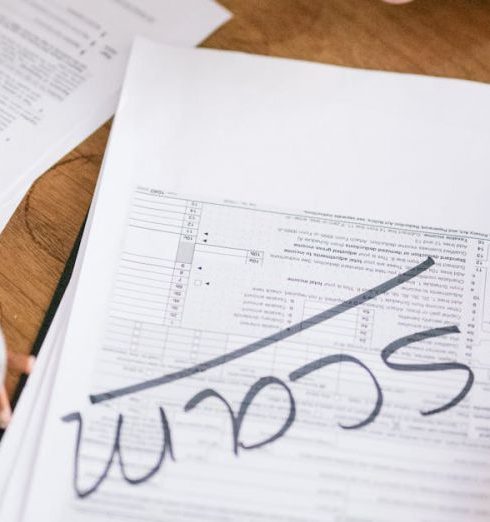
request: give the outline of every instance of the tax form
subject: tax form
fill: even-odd
[[[174,44],[191,46],[198,43],[229,17],[228,12],[210,0],[141,0],[137,2],[129,0],[0,0],[0,155],[2,159],[0,170],[0,230],[3,228],[32,182],[41,174],[112,116],[116,106],[128,54],[134,36],[138,34]]]
[[[286,520],[487,520],[490,509],[489,393],[488,240],[485,195],[488,191],[488,87],[471,83],[368,72],[205,50],[177,50],[138,40],[133,53],[106,157],[77,289],[26,502],[20,520]]]

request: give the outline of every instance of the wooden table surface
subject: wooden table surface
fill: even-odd
[[[378,0],[219,0],[234,14],[234,18],[204,42],[202,46],[303,59],[359,67],[446,76],[490,82],[490,0],[419,0],[403,6],[389,6]],[[31,188],[0,238],[0,322],[5,334],[9,350],[24,353],[29,353],[66,261],[89,206],[111,126],[106,124],[45,174]],[[18,376],[10,370],[7,381],[9,392],[13,393]]]

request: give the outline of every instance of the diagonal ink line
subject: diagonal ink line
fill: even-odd
[[[283,340],[363,304],[416,277],[435,264],[432,258],[428,257],[425,261],[405,272],[369,290],[331,308],[317,314],[306,320],[302,321],[243,347],[223,355],[184,369],[152,379],[103,393],[90,395],[89,398],[92,404],[95,404],[163,385],[209,370],[250,354]]]

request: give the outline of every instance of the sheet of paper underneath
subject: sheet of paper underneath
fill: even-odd
[[[13,419],[0,444],[0,461],[2,465],[0,476],[0,520],[20,520],[25,506],[24,498],[29,494],[31,472],[35,465],[38,445],[55,378],[65,332],[68,322],[75,289],[77,283],[92,219],[93,209],[96,199],[95,195],[86,225],[71,279],[47,334],[32,374],[28,380],[16,407]]]
[[[3,438],[0,447],[0,520],[21,520],[25,507],[25,499],[29,493],[32,475],[32,470],[35,466],[40,435],[42,434],[43,424],[50,398],[73,301],[89,236],[98,195],[98,186],[97,184],[87,218],[71,278],[42,346],[32,374],[28,380],[15,409],[13,420]],[[101,172],[99,179],[103,178]]]
[[[268,519],[327,520],[352,517],[377,520],[484,520],[488,515],[488,416],[488,345],[485,278],[488,243],[484,196],[487,192],[489,87],[462,82],[357,71],[211,51],[182,51],[140,42],[136,46],[106,160],[91,235],[51,401],[24,519],[104,520],[108,513],[121,519],[164,520]],[[87,394],[104,392],[197,364],[271,334],[384,281],[423,260],[431,254],[437,263],[416,281],[273,347],[189,379],[97,405],[88,404]],[[182,408],[195,393],[210,387],[221,393],[235,409],[256,379],[272,374],[288,385],[296,401],[296,420],[285,436],[265,447],[233,453],[230,421],[224,405],[210,399],[186,414]],[[168,458],[152,480],[133,487],[122,479],[116,460],[108,479],[91,495],[77,500],[72,485],[75,425],[61,423],[60,416],[79,409],[85,420],[79,487],[87,490],[101,474],[109,455],[118,413],[124,414],[123,457],[129,477],[141,476],[155,465],[162,439],[157,407],[164,407],[171,425],[175,462]],[[400,363],[456,360],[470,364],[477,378],[468,399],[450,411],[424,418],[418,412],[445,404],[465,383],[465,372],[406,373],[389,370],[380,359],[381,348],[404,334],[458,323],[462,333],[412,345],[395,359]],[[347,364],[322,370],[292,384],[287,377],[293,370],[322,356],[340,353],[359,356],[383,384],[385,403],[375,422],[361,430],[343,431],[336,423],[352,424],[368,415],[374,398],[372,382],[363,370]],[[247,446],[277,432],[289,409],[284,389],[278,386],[262,391],[246,418],[239,439]]]
[[[170,43],[181,45],[195,45],[229,18],[229,12],[210,0],[142,0],[138,2],[109,0],[65,0],[54,2],[50,0],[0,0],[0,154],[2,161],[0,172],[0,227],[1,231],[33,181],[112,116],[116,106],[129,50],[134,36],[139,34]]]

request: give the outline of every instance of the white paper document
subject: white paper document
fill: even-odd
[[[1,231],[32,182],[59,159],[94,131],[112,115],[116,106],[129,50],[134,36],[143,35],[173,44],[193,46],[230,17],[222,7],[208,0],[56,0],[0,0],[0,155],[2,162],[0,169],[0,229]]]
[[[86,222],[70,280],[43,343],[33,371],[25,385],[15,409],[15,415],[1,441],[0,448],[1,471],[0,476],[0,520],[20,520],[31,483],[32,471],[35,465],[39,440],[43,430],[44,421],[51,396],[70,313],[89,234],[97,198],[96,189]]]
[[[25,499],[29,490],[32,473],[36,461],[38,445],[51,395],[63,343],[72,303],[90,227],[92,213],[90,212],[71,279],[46,336],[32,373],[27,381],[17,405],[13,419],[3,437],[0,446],[0,461],[2,465],[0,476],[0,520],[20,520],[25,504]]]
[[[489,193],[490,87],[473,83],[362,71],[219,51],[174,49],[139,39],[134,47],[99,184],[93,216],[54,383],[32,459],[23,502],[10,498],[17,521],[128,521],[290,520],[295,521],[484,521],[490,516],[490,291],[487,281],[490,232],[485,195]]]

